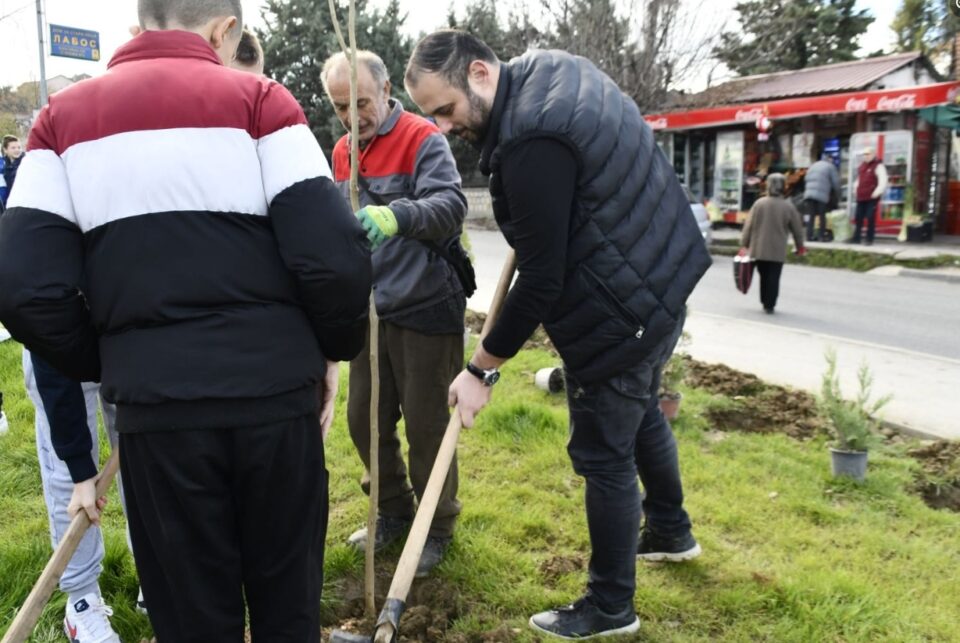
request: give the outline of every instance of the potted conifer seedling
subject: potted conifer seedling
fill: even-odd
[[[833,476],[848,476],[859,481],[865,480],[868,450],[879,441],[876,429],[877,421],[874,416],[892,399],[889,395],[880,398],[874,402],[870,402],[873,377],[867,365],[863,364],[858,371],[859,390],[855,400],[844,400],[841,394],[835,350],[831,349],[825,354],[828,367],[822,378],[820,406],[830,423],[836,437],[835,446],[830,447]]]
[[[659,393],[659,404],[661,411],[667,420],[673,420],[678,416],[682,397],[679,387],[686,377],[687,371],[687,365],[684,353],[674,353],[669,359],[662,370]]]

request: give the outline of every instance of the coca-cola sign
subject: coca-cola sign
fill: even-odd
[[[877,107],[877,111],[884,111],[891,112],[915,109],[916,101],[916,94],[905,94],[895,97],[883,97],[878,100]]]
[[[868,111],[869,101],[866,97],[862,98],[851,98],[846,102],[845,109],[846,112],[863,112]]]
[[[752,109],[742,110],[738,110],[735,115],[735,120],[738,122],[752,122],[764,116],[763,108],[757,107]]]
[[[721,126],[735,124],[745,125],[754,123],[762,116],[778,121],[815,115],[837,115],[841,118],[846,114],[913,111],[927,107],[953,103],[960,104],[960,80],[921,86],[886,90],[864,91],[826,95],[798,97],[758,104],[724,105],[706,108],[645,115],[653,128],[677,130],[709,126]]]

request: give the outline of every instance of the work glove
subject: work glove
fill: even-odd
[[[371,244],[371,250],[375,250],[383,243],[398,232],[398,223],[392,210],[386,206],[367,206],[356,212],[356,216],[367,233],[367,237]]]

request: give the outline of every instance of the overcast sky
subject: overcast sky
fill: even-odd
[[[82,73],[96,75],[103,72],[114,51],[129,38],[127,28],[136,22],[136,0],[43,0],[46,22],[100,32],[102,60],[98,63],[46,56],[46,74],[48,78],[58,75],[71,76]],[[34,0],[0,0],[0,73],[0,85],[15,85],[39,78],[39,59],[37,43],[37,18]],[[858,6],[869,9],[876,19],[861,42],[863,53],[888,48],[894,43],[890,27],[899,0],[859,0]],[[444,25],[447,10],[437,11],[437,5],[449,7],[449,0],[400,0],[401,7],[408,12],[407,29],[412,36]],[[699,6],[710,6],[709,11],[716,16],[716,22],[735,21],[734,0],[714,0],[709,3],[687,0]],[[259,8],[262,0],[242,0],[246,23],[255,26],[262,25]],[[385,5],[387,0],[372,0],[374,5]],[[454,0],[454,6],[462,7],[465,0]],[[49,31],[45,27],[44,39],[49,39]],[[49,53],[49,41],[46,46]]]

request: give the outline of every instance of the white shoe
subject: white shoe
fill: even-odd
[[[9,426],[7,418],[5,414],[0,410],[0,434],[4,434],[8,432]]]
[[[112,628],[108,617],[113,614],[112,609],[103,603],[102,599],[95,593],[89,593],[74,603],[67,605],[64,621],[64,631],[70,643],[121,643],[119,636]]]

